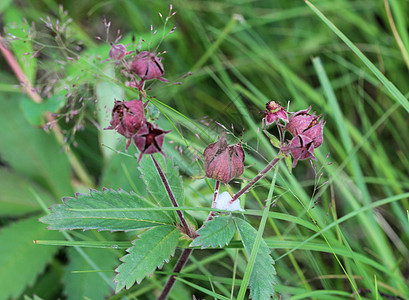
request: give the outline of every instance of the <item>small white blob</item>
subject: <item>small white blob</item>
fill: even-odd
[[[243,211],[245,210],[241,208],[240,204],[240,200],[238,199],[231,203],[230,202],[230,201],[232,198],[230,194],[226,191],[218,195],[216,202],[216,206],[215,208],[224,210],[235,211]]]

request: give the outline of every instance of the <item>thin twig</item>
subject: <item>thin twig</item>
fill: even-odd
[[[151,155],[152,160],[157,170],[162,182],[171,201],[173,206],[175,207],[179,207],[179,206],[173,193],[170,186],[165,174],[157,161],[154,157],[155,156]],[[186,233],[189,237],[193,238],[195,237],[193,233],[191,231],[184,217],[182,212],[179,210],[175,211],[178,215],[184,229]]]
[[[242,195],[248,191],[255,183],[261,179],[278,163],[282,158],[279,153],[279,155],[270,162],[261,172],[257,175],[244,187],[237,193],[236,193],[230,201],[230,203],[234,202],[236,200]]]

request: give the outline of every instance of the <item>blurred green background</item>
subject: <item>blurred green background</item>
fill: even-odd
[[[138,95],[124,84],[125,77],[108,58],[109,43],[115,41],[120,30],[123,42],[133,52],[141,40],[142,49],[163,52],[163,63],[169,83],[151,82],[147,85],[151,101],[161,113],[158,121],[162,128],[173,131],[167,136],[165,152],[176,161],[184,178],[186,201],[189,206],[210,207],[212,191],[202,176],[200,157],[204,148],[226,129],[229,133],[227,140],[232,143],[244,139],[246,155],[244,178],[252,178],[277,152],[260,130],[262,114],[266,102],[272,99],[294,111],[310,107],[326,120],[324,144],[317,152],[318,165],[301,161],[290,176],[283,163],[279,168],[274,211],[278,216],[269,218],[264,237],[272,251],[279,282],[277,292],[285,299],[372,299],[390,296],[394,299],[408,299],[409,254],[408,193],[409,189],[408,72],[409,68],[408,1],[317,0],[312,2],[351,42],[342,41],[305,1],[107,1],[1,0],[0,5],[0,25],[3,45],[9,49],[42,100],[36,104],[22,89],[8,61],[0,54],[0,299],[30,299],[36,295],[43,299],[155,299],[166,279],[166,274],[156,274],[127,291],[113,296],[112,281],[115,268],[124,252],[116,249],[98,249],[34,245],[32,240],[134,240],[138,233],[72,232],[68,235],[48,230],[37,219],[46,213],[44,208],[88,189],[105,187],[145,193],[135,159],[116,153],[115,149],[124,150],[125,142],[112,132],[101,130],[108,125],[110,108],[114,99],[133,99]],[[240,279],[247,263],[240,249],[196,251],[184,272],[187,280],[229,298],[232,288],[233,270]],[[245,197],[246,208],[262,209],[271,178],[270,175]],[[197,289],[178,282],[171,295],[172,299],[212,298]],[[60,135],[44,130],[47,114],[58,121]],[[170,3],[177,13],[164,25]],[[201,223],[207,214],[195,212],[194,217]],[[236,192],[244,180],[239,180],[232,185]],[[361,58],[353,52],[355,46],[363,52]],[[174,261],[162,269],[170,273]],[[257,228],[259,218],[249,218]],[[374,63],[368,68],[365,58]]]

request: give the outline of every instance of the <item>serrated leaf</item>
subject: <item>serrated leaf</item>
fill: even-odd
[[[173,206],[171,202],[164,186],[153,162],[150,157],[146,157],[141,160],[140,165],[140,169],[143,176],[142,177],[146,185],[148,190],[157,202],[159,206],[166,207]],[[169,184],[179,206],[183,206],[184,200],[184,195],[183,184],[182,180],[179,175],[178,169],[173,163],[171,159],[165,159],[165,167],[162,167],[166,175]],[[173,215],[173,220],[178,220],[176,212],[168,215]]]
[[[70,165],[65,153],[61,151],[61,147],[52,134],[48,134],[41,128],[33,128],[19,111],[19,100],[11,95],[8,97],[0,97],[0,152],[1,158],[15,170],[31,178],[42,185],[50,189],[54,194],[59,196],[73,194],[70,179]]]
[[[275,277],[276,273],[274,266],[273,267],[274,261],[270,255],[270,251],[264,240],[261,240],[261,242],[250,278],[250,297],[253,299],[270,299],[273,294],[274,296],[274,286],[277,282]],[[235,222],[240,234],[244,248],[248,258],[250,257],[257,235],[257,230],[252,227],[249,223],[242,219],[238,218],[234,218]]]
[[[171,256],[173,255],[178,243],[180,232],[176,227],[170,226],[161,226],[153,228],[142,234],[138,240],[133,241],[133,246],[127,250],[128,254],[121,259],[123,262],[116,270],[118,273],[114,280],[117,284],[116,291],[117,293],[125,287],[128,289],[136,282],[139,284],[146,276],[152,274],[157,267],[161,268],[164,262],[168,262]]]
[[[26,287],[33,284],[37,276],[41,273],[57,251],[58,247],[52,246],[42,246],[34,244],[32,240],[39,239],[62,239],[61,233],[46,230],[44,225],[38,222],[37,217],[33,217],[28,219],[16,222],[6,227],[3,227],[0,233],[0,290],[2,299],[16,298],[19,297]]]
[[[201,246],[203,250],[203,248],[211,247],[213,248],[218,247],[222,247],[228,244],[231,240],[235,232],[235,226],[231,215],[226,216],[219,216],[208,222],[207,222],[203,228],[196,232],[200,235],[189,245],[192,247]]]
[[[173,220],[168,217],[168,215],[161,211],[152,211],[148,210],[138,211],[115,211],[114,209],[155,208],[151,202],[143,198],[132,192],[128,193],[122,190],[117,191],[109,190],[99,191],[91,190],[89,194],[76,194],[76,198],[64,198],[64,204],[56,205],[51,208],[52,213],[40,219],[40,221],[49,224],[48,229],[56,229],[60,230],[73,229],[84,229],[82,230],[92,229],[116,231],[126,231],[163,225],[169,225],[173,224]],[[92,209],[107,209],[107,211],[92,211]],[[85,209],[89,211],[80,211]]]
[[[98,273],[93,271],[93,270],[84,259],[75,249],[71,248],[68,251],[69,264],[67,265],[63,279],[65,286],[64,292],[67,296],[67,300],[88,299],[104,299],[113,292],[107,284]],[[113,274],[105,272],[105,270],[113,270],[114,266],[118,263],[118,258],[114,252],[110,251],[111,249],[82,248],[83,250],[101,270],[113,280]],[[89,271],[91,272],[74,273],[72,271]],[[90,238],[95,240],[95,236]]]
[[[23,215],[29,213],[29,212],[40,211],[40,206],[34,198],[34,196],[29,189],[32,188],[46,204],[51,205],[52,201],[50,195],[38,187],[34,184],[29,182],[26,178],[11,171],[5,168],[0,168],[0,215],[13,216]]]

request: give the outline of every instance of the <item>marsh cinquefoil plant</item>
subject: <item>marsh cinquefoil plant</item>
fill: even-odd
[[[162,77],[165,73],[161,58],[153,52],[144,51],[138,53],[127,62],[127,57],[134,52],[128,52],[124,45],[112,44],[109,54],[110,59],[118,62],[116,66],[124,69],[133,80],[128,85],[138,90],[140,98],[127,101],[112,99],[113,103],[111,125],[104,130],[114,130],[126,139],[126,150],[133,144],[139,151],[135,167],[139,166],[142,176],[151,197],[147,198],[131,191],[105,189],[101,191],[91,190],[89,194],[77,194],[72,198],[63,199],[64,204],[51,207],[51,214],[41,218],[42,222],[49,224],[49,229],[56,230],[92,229],[114,231],[144,230],[132,244],[116,270],[117,274],[115,278],[116,293],[125,288],[129,289],[135,282],[140,283],[145,277],[170,260],[178,247],[183,249],[171,275],[163,289],[159,299],[166,299],[176,279],[176,274],[180,273],[194,249],[224,247],[229,244],[235,235],[239,236],[249,261],[248,269],[250,276],[243,279],[245,283],[239,293],[244,294],[249,284],[251,299],[268,299],[275,294],[276,272],[269,248],[259,233],[244,217],[245,210],[241,207],[239,197],[246,193],[281,160],[285,160],[290,170],[296,166],[299,160],[308,159],[316,159],[313,151],[321,145],[324,123],[321,117],[309,112],[311,108],[292,113],[273,101],[268,102],[262,123],[263,130],[277,149],[278,153],[265,168],[261,171],[240,190],[235,193],[228,183],[233,179],[242,175],[244,171],[245,153],[240,143],[232,145],[228,145],[224,132],[217,141],[206,147],[203,154],[204,170],[207,177],[215,180],[212,207],[207,219],[199,229],[185,210],[180,209],[184,204],[184,193],[182,180],[173,162],[162,149],[166,135],[169,131],[162,129],[155,123],[155,119],[147,115],[147,108],[151,105],[145,87],[146,80],[158,80],[167,81]],[[278,137],[271,133],[271,126],[276,124]],[[221,183],[225,185],[227,191],[219,194]],[[266,212],[271,206],[272,202],[269,198],[266,203]]]

